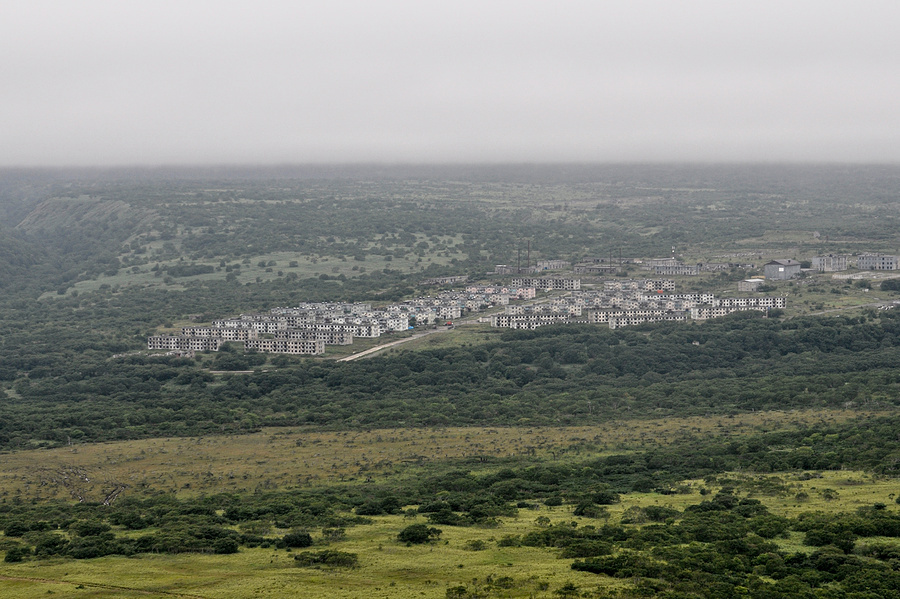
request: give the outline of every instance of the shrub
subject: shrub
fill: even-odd
[[[313,542],[310,534],[305,532],[293,532],[285,535],[282,540],[285,547],[296,548],[302,548],[311,546]]]
[[[212,547],[215,554],[232,554],[238,552],[238,542],[232,538],[218,538],[213,542]]]
[[[358,554],[333,550],[325,550],[318,552],[302,552],[294,557],[298,566],[305,567],[316,566],[320,565],[332,567],[341,567],[352,568],[358,566]]]
[[[593,496],[593,502],[602,505],[608,505],[615,504],[620,502],[620,498],[619,494],[611,491],[602,491]]]
[[[608,518],[609,514],[608,509],[602,506],[599,506],[589,502],[583,502],[577,506],[573,513],[576,516],[581,516],[591,518]]]
[[[42,533],[34,539],[35,549],[35,554],[40,557],[58,555],[65,551],[65,549],[69,542],[63,537],[54,533]]]
[[[30,555],[30,549],[22,546],[16,546],[8,549],[4,558],[4,562],[13,563],[22,562],[26,557]]]
[[[9,537],[20,537],[31,529],[29,526],[23,522],[19,521],[12,521],[7,523],[4,530],[4,534]]]
[[[603,541],[593,540],[578,540],[567,545],[563,548],[560,557],[567,558],[581,558],[594,557],[608,555],[612,552],[612,545]]]
[[[429,527],[424,524],[413,524],[403,529],[398,535],[398,541],[410,544],[421,544],[433,541],[438,539],[442,532],[440,529]]]
[[[69,528],[73,533],[81,537],[96,536],[109,531],[111,527],[108,525],[102,522],[94,520],[88,520],[75,523]]]

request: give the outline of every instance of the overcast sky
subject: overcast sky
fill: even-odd
[[[900,161],[900,1],[693,0],[559,1],[539,0],[368,1],[86,0],[4,0],[0,20],[0,165],[97,165],[193,163],[571,161]]]

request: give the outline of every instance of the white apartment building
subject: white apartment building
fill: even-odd
[[[324,353],[325,349],[325,342],[321,340],[285,339],[256,339],[254,340],[248,340],[245,344],[245,349],[249,351],[253,350],[265,353],[274,353],[304,355],[316,355]]]

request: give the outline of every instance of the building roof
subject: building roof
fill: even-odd
[[[790,259],[781,259],[777,260],[773,260],[765,265],[771,265],[776,264],[784,266],[800,265],[800,262]]]

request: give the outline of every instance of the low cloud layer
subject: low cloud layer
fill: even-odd
[[[894,103],[900,91],[900,3],[888,2],[809,1],[738,3],[714,1],[431,2],[406,1],[256,2],[69,2],[36,0],[5,7],[0,29],[1,165],[81,165],[387,161],[391,162],[554,161],[899,161],[900,123]]]

